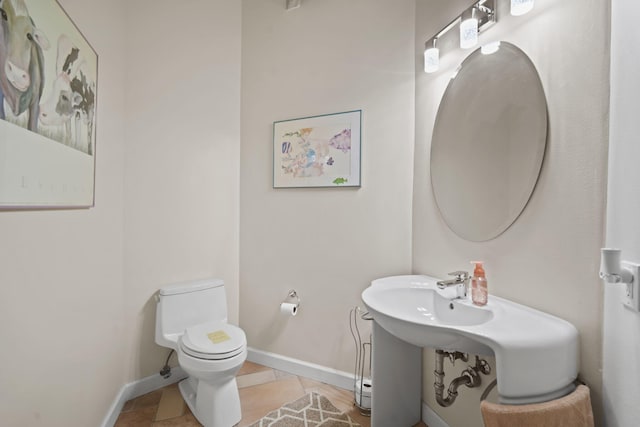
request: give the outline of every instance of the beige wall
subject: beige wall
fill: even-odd
[[[448,230],[435,208],[428,177],[428,153],[434,116],[450,71],[462,58],[460,51],[443,57],[443,72],[430,77],[421,72],[422,43],[453,17],[449,10],[467,2],[415,1],[306,1],[301,8],[287,13],[279,0],[188,0],[189,13],[175,13],[175,1],[108,2],[60,0],[100,55],[95,209],[80,210],[0,212],[1,260],[0,337],[11,348],[0,355],[0,420],[9,425],[98,425],[122,384],[156,373],[168,352],[153,343],[155,308],[152,296],[160,285],[214,274],[227,282],[231,320],[242,325],[252,347],[347,371],[353,368],[353,346],[347,325],[347,313],[373,278],[412,271],[439,276],[467,265],[469,259],[485,259],[491,292],[561,316],[579,327],[582,343],[581,376],[592,386],[594,403],[599,413],[601,352],[601,285],[597,278],[598,250],[602,242],[608,99],[608,2],[537,0],[534,13],[518,19],[503,13],[499,24],[482,36],[482,40],[504,39],[524,48],[538,67],[549,101],[550,140],[539,184],[524,214],[505,234],[487,243],[467,243]],[[362,189],[271,189],[272,123],[276,120],[362,108]],[[479,393],[465,389],[458,405],[437,411],[452,425],[480,425],[476,406]],[[278,305],[289,288],[296,288],[304,300],[297,318],[279,317]],[[424,399],[436,410],[431,383],[432,360],[427,362]],[[69,402],[81,403],[70,413]]]
[[[609,2],[573,0],[562,1],[538,0],[532,13],[519,18],[509,16],[507,1],[501,1],[500,23],[481,35],[481,41],[506,40],[522,48],[536,65],[546,92],[549,114],[549,139],[541,176],[529,204],[513,226],[496,239],[481,244],[464,241],[447,228],[435,205],[430,185],[428,164],[431,134],[438,104],[453,69],[467,52],[456,49],[443,55],[443,69],[432,76],[419,71],[422,64],[416,64],[416,138],[413,213],[413,271],[442,277],[450,271],[467,268],[471,259],[485,259],[490,292],[559,316],[573,323],[580,332],[581,345],[580,376],[592,387],[592,397],[597,417],[601,411],[601,357],[602,287],[598,278],[599,252],[603,239],[608,124]],[[426,402],[452,426],[482,426],[477,401],[482,390],[462,390],[463,401],[445,410],[438,406],[433,396],[432,357],[426,357],[424,392]],[[455,3],[461,8],[466,2],[447,3],[434,0],[418,0],[416,17],[416,58],[421,58],[424,43],[456,14]],[[447,381],[458,374],[462,368],[458,365],[448,373]],[[539,365],[530,368],[543,370],[545,361],[541,360]]]
[[[374,277],[410,272],[411,211],[414,98],[414,1],[325,0],[321,1],[303,1],[301,8],[287,12],[281,0],[245,0],[243,4],[241,199],[241,325],[247,333],[249,345],[255,348],[346,371],[353,370],[354,346],[348,327],[349,308],[361,304],[360,295]],[[362,109],[362,187],[333,189],[272,189],[272,125],[275,120]],[[297,318],[279,316],[279,305],[290,288],[295,288],[303,301]]]
[[[238,322],[238,263],[240,104],[240,2],[233,0],[188,0],[177,6],[174,0],[137,0],[127,3],[126,95],[127,110],[125,184],[125,241],[124,264],[129,381],[154,374],[162,367],[168,351],[154,343],[155,311],[154,294],[159,287],[174,282],[213,276],[225,279],[231,322]]]
[[[176,281],[209,276],[223,277],[227,285],[231,321],[238,322],[238,270],[240,82],[240,3],[234,0],[188,1],[191,13],[176,13],[175,2],[163,1],[110,2],[66,0],[61,2],[99,54],[98,119],[96,179],[96,206],[91,209],[0,213],[1,257],[0,281],[4,292],[0,309],[0,337],[12,348],[0,355],[0,418],[5,425],[98,425],[123,384],[158,372],[168,352],[153,343],[155,311],[152,295],[160,286]]]
[[[109,2],[78,0],[60,0],[61,3],[99,54],[97,149],[95,207],[90,209],[0,212],[0,337],[3,349],[0,354],[0,424],[10,426],[98,426],[125,380],[124,367],[125,330],[122,251],[123,247],[123,192],[125,103],[124,92],[124,1]]]

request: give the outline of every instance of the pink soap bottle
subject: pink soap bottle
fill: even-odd
[[[480,306],[486,305],[488,300],[488,293],[487,280],[485,276],[485,272],[483,268],[483,261],[472,261],[472,264],[475,264],[475,267],[471,281],[471,295],[473,304]]]

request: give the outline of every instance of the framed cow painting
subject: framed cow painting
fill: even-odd
[[[90,207],[94,205],[94,183],[96,128],[96,93],[99,57],[56,0],[0,0],[0,209],[33,208]]]

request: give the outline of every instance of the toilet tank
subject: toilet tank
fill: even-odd
[[[163,346],[176,349],[178,339],[184,332],[186,328],[202,323],[212,321],[227,322],[227,307],[226,294],[223,281],[219,279],[206,279],[175,284],[159,289],[156,316],[156,343]]]

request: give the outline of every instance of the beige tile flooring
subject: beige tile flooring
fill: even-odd
[[[246,361],[237,376],[243,418],[237,427],[245,427],[286,403],[293,401],[312,391],[325,395],[339,410],[346,412],[363,427],[370,427],[370,418],[361,415],[354,406],[352,392],[306,378],[293,375]],[[150,427],[172,426],[197,427],[201,426],[185,404],[176,383],[164,388],[139,397],[126,403],[114,427]],[[426,427],[425,423],[419,423],[414,427]]]

